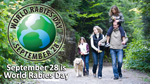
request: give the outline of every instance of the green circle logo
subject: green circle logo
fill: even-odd
[[[8,28],[8,38],[10,45],[16,54],[25,59],[33,61],[40,61],[45,60],[53,56],[61,49],[65,39],[65,35],[66,29],[62,19],[58,13],[52,8],[48,6],[39,4],[29,4],[31,5],[27,5],[18,10],[12,17],[9,23]]]
[[[53,42],[55,38],[56,34],[55,26],[54,25],[52,21],[46,16],[42,14],[38,14],[34,13],[36,14],[32,13],[34,14],[30,14],[26,16],[22,19],[21,20],[17,26],[17,37],[21,45],[28,50],[33,51],[40,51],[49,47]]]

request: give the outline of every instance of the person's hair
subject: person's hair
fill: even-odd
[[[96,28],[101,35],[103,32],[103,30],[98,26],[94,26],[93,29]],[[94,32],[93,33],[94,35]]]
[[[119,14],[120,12],[118,7],[114,5],[115,6],[112,6],[109,12],[109,16],[115,15],[119,16]],[[111,11],[114,10],[117,12],[115,14]]]
[[[78,43],[78,47],[81,43],[81,39],[82,40],[86,43],[87,43],[85,38],[84,37],[80,37],[80,39]]]
[[[120,24],[121,23],[117,22],[117,25],[120,26]],[[113,22],[113,24],[114,24],[114,23]]]
[[[94,26],[93,29],[96,28],[100,34],[103,34],[103,32],[102,28],[101,28],[98,26]],[[90,39],[94,34],[94,30],[93,32],[90,36]]]

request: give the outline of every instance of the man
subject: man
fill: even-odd
[[[120,78],[118,77],[122,78],[122,74],[121,70],[123,59],[123,45],[125,45],[128,40],[126,33],[125,32],[125,37],[124,41],[122,41],[121,36],[121,34],[119,30],[119,24],[115,22],[113,24],[113,31],[110,37],[110,52],[112,60],[112,64],[114,76],[114,80],[116,80]],[[106,40],[106,38],[103,39],[99,41],[99,46],[102,45],[103,45]],[[118,68],[117,66],[116,59],[116,55],[118,58]]]

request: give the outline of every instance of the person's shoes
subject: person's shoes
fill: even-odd
[[[100,79],[102,79],[102,77],[100,76],[97,77]]]
[[[86,75],[89,76],[89,71],[88,72],[87,70]]]
[[[119,77],[122,78],[122,74],[120,74]]]
[[[92,76],[96,78],[96,74],[92,74],[94,75]]]
[[[86,73],[87,72],[83,71],[83,76],[87,75],[86,74]]]
[[[114,77],[114,80],[118,80],[119,78],[118,77]]]
[[[110,44],[108,43],[104,46],[106,47],[110,47]]]

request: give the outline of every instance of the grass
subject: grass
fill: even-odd
[[[150,82],[150,79],[146,78],[142,79],[146,82]]]

